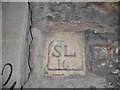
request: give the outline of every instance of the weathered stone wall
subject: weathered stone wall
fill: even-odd
[[[2,80],[4,84],[9,75],[10,71],[10,67],[12,64],[13,69],[11,78],[6,85],[3,85],[3,88],[9,88],[12,86],[16,88],[24,87],[22,88],[91,88],[120,87],[120,67],[119,62],[120,64],[119,57],[120,47],[118,46],[119,42],[118,37],[118,11],[119,7],[118,3],[91,3],[65,2],[67,3],[59,2],[60,3],[52,2],[46,3],[38,2],[22,3],[3,3],[2,8],[3,14],[2,19],[2,55],[2,66],[6,65],[3,72]],[[55,62],[51,62],[51,64],[47,63],[50,54],[51,61],[53,60],[62,59],[64,64],[60,67],[61,64]],[[53,47],[48,48],[53,39],[54,40]],[[76,59],[77,63],[80,59],[80,65],[74,63],[73,59]],[[63,59],[69,60],[66,64]],[[80,68],[83,63],[83,69]],[[56,68],[57,64],[58,64],[59,68]],[[73,67],[66,67],[70,65]],[[72,71],[68,72],[70,68]],[[29,24],[31,19],[31,25]],[[27,11],[29,7],[29,12]],[[53,52],[48,52],[51,50]],[[49,64],[50,70],[48,67]]]
[[[30,77],[26,83],[25,87],[40,87],[45,88],[49,87],[54,88],[68,88],[91,87],[95,87],[99,88],[104,87],[120,87],[119,77],[119,63],[118,54],[119,50],[118,41],[118,3],[71,3],[67,2],[69,3],[30,3],[30,9],[32,17],[32,26],[31,33],[33,38],[30,51],[31,51],[30,59],[29,61],[31,69]],[[85,48],[86,52],[85,54],[86,58],[86,62],[85,66],[86,68],[85,73],[86,71],[85,75],[75,75],[75,74],[68,76],[64,75],[50,75],[44,70],[45,66],[40,64],[42,64],[44,60],[44,56],[42,52],[43,52],[43,48],[45,49],[43,45],[47,37],[45,32],[49,33],[56,32],[56,33],[63,32],[72,32],[81,33],[81,32],[85,34]],[[44,36],[45,37],[44,42],[42,41]],[[54,34],[53,37],[55,37]],[[43,35],[42,37],[40,36]]]
[[[57,31],[61,30],[58,28],[62,28],[63,30],[67,30],[67,28],[72,28],[68,30],[74,29],[75,30],[79,28],[81,30],[92,29],[97,31],[95,32],[104,32],[105,29],[105,32],[115,31],[113,30],[117,29],[118,11],[118,3],[84,3],[78,3],[73,2],[73,3],[68,2],[64,3],[60,2],[61,3],[31,3],[32,14],[32,18],[33,24],[39,27],[48,28],[50,30],[54,31],[54,29],[58,29]],[[64,28],[61,26],[64,25]],[[46,26],[41,26],[44,25]],[[67,25],[66,23],[67,21]]]

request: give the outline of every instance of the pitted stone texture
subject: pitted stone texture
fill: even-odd
[[[118,29],[118,3],[107,2],[105,3],[106,2],[96,3],[89,3],[85,2],[87,3],[78,2],[74,3],[76,2],[65,2],[67,3],[63,2],[58,3],[54,2],[46,3],[39,2],[41,3],[35,3],[31,2],[30,5],[31,5],[32,15],[32,19],[33,23],[37,23],[37,24],[39,23],[46,24],[50,21],[57,22],[65,22],[78,21],[95,23],[110,27],[109,29],[113,31],[109,31],[112,32],[117,29]],[[101,30],[99,30],[99,32],[104,32]],[[95,28],[94,30],[96,30]]]
[[[116,74],[117,70],[114,71],[115,75],[111,75],[112,71],[118,67],[119,66],[115,64],[113,68],[109,68],[110,72],[108,72],[108,69],[105,69],[110,66],[106,64],[105,68],[99,69],[96,68],[99,73],[95,72],[91,68],[95,65],[92,65],[94,58],[91,57],[94,55],[94,51],[89,49],[91,47],[95,47],[101,45],[112,45],[117,47],[118,41],[117,37],[118,33],[117,34],[118,24],[118,10],[117,3],[61,3],[32,3],[31,1],[30,6],[31,4],[32,20],[32,28],[33,39],[31,49],[31,58],[30,60],[31,72],[29,80],[26,84],[27,88],[33,87],[40,88],[38,87],[45,88],[54,88],[61,87],[66,88],[79,87],[77,88],[84,87],[96,87],[100,88],[107,87],[114,87],[118,86],[119,82],[118,75],[119,73]],[[48,33],[52,33],[52,31],[58,33],[71,30],[80,31],[86,32],[86,37],[85,35],[86,41],[85,47],[86,51],[86,74],[82,76],[83,75],[72,75],[68,76],[62,75],[53,75],[43,74],[45,73],[43,61],[44,63],[45,59],[45,58],[43,54],[43,50],[45,46],[44,44],[44,40],[43,39],[46,39],[46,33],[43,34],[42,30],[43,31],[47,31],[48,28]],[[117,61],[117,54],[116,57],[111,58],[112,64],[113,66],[113,63]],[[103,31],[107,31],[105,27],[111,27],[107,29],[113,34],[106,33]],[[53,47],[51,51],[55,52]],[[102,29],[95,29],[99,27]],[[112,83],[117,85],[111,85]],[[95,30],[94,32],[90,30]],[[57,55],[59,54],[55,53],[53,53]],[[105,34],[100,34],[100,33],[104,33]],[[53,65],[56,64],[55,62]],[[105,85],[110,84],[107,86]],[[41,41],[42,38],[43,41]],[[88,30],[89,32],[86,31]],[[99,62],[98,65],[99,67]],[[51,67],[54,68],[56,67]],[[105,73],[102,72],[107,72]]]
[[[105,82],[107,81],[103,78],[101,78],[91,74],[87,74],[83,76],[75,75],[77,76],[66,76],[68,77],[62,76],[57,76],[47,77],[43,77],[44,81],[43,82],[43,87],[46,88],[89,88],[93,87],[100,88],[104,88],[105,86]]]
[[[106,33],[102,34],[98,33],[97,34],[93,32],[89,31],[84,32],[86,33],[86,45],[87,43],[86,50],[86,64],[87,70],[88,70],[97,75],[98,76],[107,78],[106,79],[106,87],[118,87],[120,86],[119,84],[119,80],[118,78],[120,77],[119,72],[119,53],[118,55],[119,47],[118,34],[120,33],[116,32],[115,32],[111,34]]]
[[[47,34],[46,32],[46,37],[44,45],[44,57],[45,57],[43,61],[44,61],[45,74],[46,73],[48,73],[48,75],[59,74],[69,75],[84,74],[85,72],[85,40],[84,33],[68,32],[58,32],[60,33],[56,32],[57,33],[52,32],[48,32]]]
[[[50,21],[51,22],[47,22],[46,24],[44,23],[45,24],[40,23],[42,24],[38,23],[34,23],[33,22],[32,27],[40,28],[44,31],[49,32],[62,32],[62,31],[66,32],[75,31],[73,32],[78,31],[82,31],[91,30],[95,32],[96,33],[107,33],[105,32],[110,33],[114,32],[115,31],[108,26],[101,24],[90,22],[76,21],[66,22],[62,21],[64,22],[60,22]]]

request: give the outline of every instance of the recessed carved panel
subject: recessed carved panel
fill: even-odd
[[[58,32],[60,33],[54,32],[50,32],[46,34],[46,38],[44,46],[44,65],[45,73],[46,71],[49,75],[58,74],[72,75],[77,74],[84,74],[85,70],[85,45],[84,34],[82,33],[66,32]]]

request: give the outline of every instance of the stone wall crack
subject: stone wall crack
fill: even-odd
[[[23,88],[29,80],[32,72],[32,69],[30,63],[30,59],[31,51],[31,47],[33,40],[33,36],[31,30],[31,24],[29,27],[29,32],[28,30],[29,35],[28,33],[29,37],[30,39],[31,37],[30,41],[27,42],[29,42],[29,46],[28,57],[28,62],[27,60],[29,68],[30,71],[28,75],[27,80],[26,80],[21,88]],[[32,22],[32,12],[29,1],[28,4],[30,14],[29,19],[30,17],[30,23]]]

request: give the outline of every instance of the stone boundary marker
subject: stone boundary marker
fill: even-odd
[[[42,67],[46,70],[44,72],[48,73],[48,75],[59,74],[63,74],[67,76],[72,75],[76,75],[85,74],[85,37],[84,33],[76,32],[78,33],[74,32],[50,32],[46,33],[46,38],[44,42],[44,56],[45,58],[43,59],[44,67]]]

